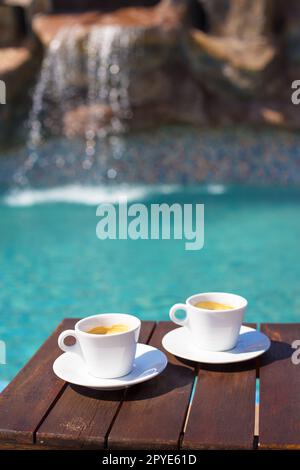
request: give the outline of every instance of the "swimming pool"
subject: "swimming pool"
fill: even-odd
[[[0,382],[10,381],[62,318],[69,316],[74,317],[109,311],[134,313],[143,319],[167,320],[169,306],[196,292],[217,290],[235,292],[248,298],[249,304],[246,320],[260,322],[299,321],[300,306],[299,283],[300,275],[299,248],[300,222],[300,188],[294,188],[220,186],[151,188],[131,187],[128,193],[132,199],[147,204],[154,202],[205,203],[205,245],[201,251],[185,251],[182,240],[113,240],[101,241],[96,238],[96,202],[111,198],[109,190],[94,190],[86,188],[61,189],[54,192],[41,191],[2,201],[0,205],[1,228],[0,235],[1,257],[0,290],[0,306],[1,310],[0,339],[6,343],[7,365],[0,365]]]

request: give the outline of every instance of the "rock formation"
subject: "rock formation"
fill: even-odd
[[[91,28],[112,25],[136,31],[136,41],[129,45],[127,60],[130,73],[129,96],[132,112],[126,128],[141,128],[162,122],[187,122],[199,125],[220,125],[232,123],[268,124],[296,129],[300,127],[300,112],[291,102],[291,82],[300,77],[300,6],[298,0],[291,0],[287,3],[282,0],[168,0],[89,1],[77,0],[67,12],[69,2],[59,0],[50,2],[40,0],[39,2],[31,2],[25,13],[27,29],[20,32],[20,17],[7,6],[0,15],[0,78],[9,76],[10,96],[20,96],[21,89],[25,88],[23,81],[34,69],[31,61],[37,37],[45,51],[52,40],[62,28],[81,25],[77,32],[77,47],[83,57],[86,53],[85,45]],[[65,133],[70,136],[84,132],[85,123],[97,108],[79,102],[74,108],[66,110],[63,120]],[[113,115],[115,110],[105,107],[96,113],[99,118],[96,122],[100,129]],[[87,87],[88,76],[78,76],[81,92]],[[7,48],[17,43],[18,47],[9,57]],[[2,68],[8,56],[9,69]],[[22,80],[17,79],[22,69]]]

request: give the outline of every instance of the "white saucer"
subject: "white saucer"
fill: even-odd
[[[63,380],[74,384],[94,389],[103,390],[114,390],[124,388],[152,379],[164,370],[167,364],[167,359],[164,353],[157,349],[151,346],[138,343],[137,348],[136,355],[133,369],[131,373],[123,377],[111,379],[105,379],[97,378],[89,374],[81,357],[77,354],[68,352],[64,353],[56,359],[53,365],[53,370],[56,375]]]
[[[259,331],[250,327],[242,326],[240,332],[238,342],[235,348],[224,352],[219,352],[203,350],[194,345],[191,339],[189,331],[184,327],[176,328],[165,335],[162,341],[163,347],[172,354],[185,359],[202,363],[219,364],[234,363],[252,359],[262,354],[269,349],[271,343],[268,337]]]

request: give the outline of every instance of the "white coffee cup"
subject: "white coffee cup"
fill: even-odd
[[[217,292],[196,294],[186,299],[186,304],[180,303],[176,304],[171,307],[169,314],[172,321],[177,324],[186,327],[189,331],[194,344],[203,349],[213,351],[224,351],[232,349],[236,346],[245,311],[247,306],[247,300],[239,295]],[[195,307],[195,303],[209,301],[221,303],[226,305],[234,307],[229,310],[211,310]],[[176,317],[176,311],[184,310],[186,314],[184,319],[180,319]]]
[[[116,378],[126,375],[132,371],[141,324],[141,321],[133,315],[117,313],[105,313],[84,318],[76,323],[74,330],[66,330],[61,333],[58,339],[58,345],[63,351],[75,353],[82,357],[90,374],[99,378]],[[116,324],[123,324],[128,326],[128,330],[124,332],[103,335],[87,333],[87,331],[98,326],[111,326]],[[64,343],[65,338],[71,336],[76,340],[74,345],[69,346]]]

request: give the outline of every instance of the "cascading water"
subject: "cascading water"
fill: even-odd
[[[70,84],[72,79],[80,71],[80,58],[76,44],[76,39],[79,29],[74,27],[69,29],[62,29],[51,42],[49,46],[42,64],[40,75],[33,94],[32,108],[30,114],[28,124],[29,131],[27,144],[28,156],[24,164],[15,174],[14,178],[16,183],[23,185],[28,182],[28,175],[30,171],[35,165],[39,158],[39,151],[43,144],[44,133],[49,131],[53,134],[58,134],[61,127],[61,118],[63,109],[68,109],[72,103],[73,88]],[[39,162],[42,165],[47,162]]]
[[[117,26],[93,27],[87,34],[81,26],[61,30],[51,42],[43,61],[39,78],[33,94],[33,102],[28,124],[29,129],[28,140],[28,156],[25,162],[15,175],[15,182],[20,185],[25,185],[33,182],[33,173],[41,174],[45,168],[59,168],[61,172],[72,167],[72,178],[82,170],[89,170],[93,166],[97,166],[98,182],[102,177],[115,178],[116,172],[107,162],[108,158],[120,159],[124,152],[122,135],[126,130],[126,121],[130,119],[132,114],[130,102],[129,87],[130,79],[128,61],[131,48],[137,37],[136,30],[126,29]],[[50,137],[64,135],[64,116],[79,106],[85,107],[85,148],[74,162],[74,152],[66,152],[66,138],[63,139],[63,151],[48,152],[42,149],[49,144]]]
[[[124,29],[117,26],[109,26],[104,28],[94,27],[90,32],[87,43],[87,54],[88,100],[89,114],[86,129],[86,155],[87,161],[93,159],[95,153],[97,140],[105,138],[111,134],[118,135],[123,133],[126,129],[125,122],[132,116],[129,94],[129,80],[128,53],[137,36],[135,30],[128,30],[124,35]],[[109,141],[109,145],[112,150],[115,158],[119,158],[122,153],[122,138],[112,137]],[[103,116],[106,108],[112,117],[99,127],[99,121]]]

